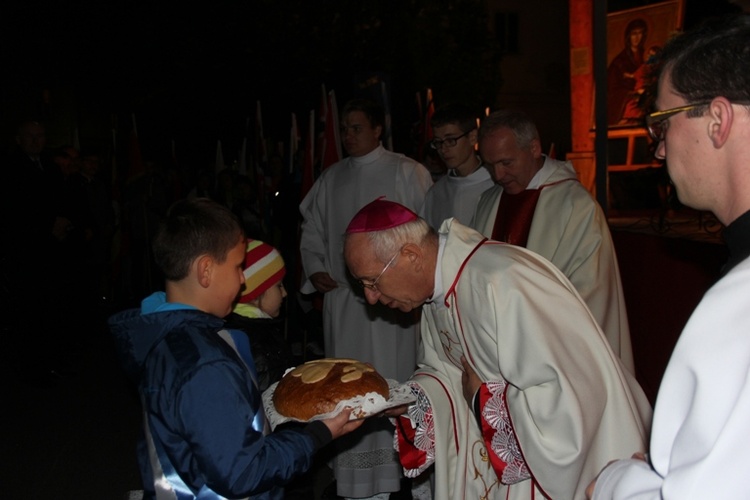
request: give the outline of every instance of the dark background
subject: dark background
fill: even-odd
[[[43,2],[11,0],[0,5],[0,124],[4,146],[11,144],[17,121],[30,116],[47,122],[50,147],[71,141],[71,128],[78,127],[81,146],[111,152],[113,128],[120,146],[131,129],[131,116],[135,113],[144,156],[159,161],[170,155],[170,141],[175,140],[179,162],[197,168],[214,165],[217,138],[223,141],[225,158],[231,162],[258,100],[262,102],[266,135],[286,142],[292,112],[304,123],[310,109],[318,109],[321,83],[336,91],[340,105],[356,93],[364,75],[387,75],[391,86],[396,149],[406,153],[413,144],[409,129],[417,118],[415,94],[431,86],[440,100],[461,100],[478,105],[491,105],[504,80],[518,75],[501,75],[503,55],[488,27],[483,1],[400,0],[375,2],[291,0],[223,1],[192,7],[184,3],[152,2],[148,7],[121,2]],[[94,331],[59,332],[75,339],[71,346],[77,375],[40,387],[18,379],[11,350],[1,349],[5,416],[3,491],[6,498],[123,499],[127,491],[141,487],[133,451],[141,417],[137,397],[124,379],[102,326]],[[613,233],[630,320],[639,379],[652,402],[673,345],[694,306],[716,277],[726,257],[724,245],[614,227]],[[685,28],[711,15],[740,9],[726,0],[686,0]],[[503,5],[523,3],[542,16],[549,0],[502,1]],[[609,0],[610,12],[657,2]],[[646,217],[649,227],[662,227],[659,214]],[[549,43],[568,45],[564,18],[563,40],[550,38]],[[30,333],[10,331],[2,324],[4,337]]]
[[[145,157],[160,160],[171,154],[171,141],[175,139],[180,160],[204,167],[214,161],[217,139],[223,140],[225,159],[234,159],[250,123],[254,121],[256,102],[261,102],[265,135],[277,141],[288,141],[291,113],[296,113],[303,134],[310,109],[318,110],[322,86],[336,91],[340,108],[347,99],[363,93],[363,83],[374,74],[386,79],[390,87],[396,150],[410,154],[414,148],[412,125],[419,119],[415,95],[430,86],[441,101],[461,100],[478,107],[493,106],[504,77],[501,73],[502,51],[487,15],[489,2],[482,0],[385,0],[365,2],[286,0],[215,1],[196,4],[156,1],[145,5],[128,2],[65,2],[12,0],[0,6],[0,45],[2,132],[6,142],[13,137],[17,121],[30,116],[47,121],[50,146],[70,143],[76,126],[82,147],[102,149],[111,148],[113,129],[119,134],[130,132],[134,113]],[[710,15],[741,9],[727,0],[686,0],[685,27]],[[609,12],[656,3],[642,0],[610,0]],[[568,41],[550,39],[551,45]],[[496,4],[513,10],[513,4]]]
[[[480,1],[442,2],[440,6],[423,0],[360,2],[286,0],[278,1],[256,0],[196,4],[153,2],[146,7],[123,2],[12,2],[2,7],[2,43],[4,137],[13,136],[15,121],[30,114],[53,122],[63,115],[77,122],[83,146],[83,137],[107,142],[112,126],[129,131],[134,112],[146,155],[163,156],[170,139],[178,138],[182,148],[195,147],[211,152],[201,159],[212,162],[217,138],[227,140],[225,156],[234,156],[249,119],[254,120],[256,101],[261,100],[265,136],[287,141],[292,111],[305,126],[310,109],[318,110],[322,86],[336,91],[339,105],[361,92],[361,83],[372,74],[384,75],[391,85],[394,127],[405,131],[417,118],[415,92],[429,86],[480,102],[490,102],[499,80],[497,62],[482,59],[494,57]],[[460,76],[471,68],[470,84]],[[53,144],[57,126],[50,122]],[[150,150],[149,140],[161,145]]]

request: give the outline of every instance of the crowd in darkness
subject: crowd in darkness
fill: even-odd
[[[151,292],[162,288],[163,279],[151,258],[151,240],[161,219],[171,204],[185,197],[209,197],[228,206],[241,220],[248,237],[267,241],[280,249],[290,270],[296,269],[299,180],[285,175],[281,157],[271,156],[264,178],[240,172],[235,164],[221,170],[211,166],[187,175],[162,163],[144,160],[137,169],[124,166],[113,182],[112,160],[108,151],[78,149],[71,144],[55,145],[48,143],[44,122],[26,120],[19,124],[2,155],[6,173],[3,189],[5,243],[2,250],[3,270],[0,277],[4,302],[7,306],[8,354],[24,381],[34,384],[48,384],[56,378],[75,375],[76,367],[70,355],[90,335],[101,335],[108,315],[120,309],[136,305]],[[289,272],[286,279],[289,291],[297,289],[298,273]],[[298,305],[296,300],[288,301],[292,309]],[[296,309],[288,315],[297,318]]]

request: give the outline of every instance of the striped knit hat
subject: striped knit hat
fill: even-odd
[[[282,280],[286,272],[283,259],[279,252],[272,246],[259,240],[248,239],[247,244],[244,270],[245,286],[239,299],[240,303],[248,303],[256,299],[272,286]]]

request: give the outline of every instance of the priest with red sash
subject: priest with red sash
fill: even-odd
[[[434,499],[479,499],[584,498],[584,490],[600,469],[615,457],[645,450],[652,409],[641,389],[612,350],[590,312],[568,279],[551,262],[521,247],[493,241],[453,219],[445,220],[438,233],[408,208],[381,198],[363,207],[350,222],[345,234],[344,257],[352,276],[362,285],[367,301],[406,311],[421,308],[421,341],[417,369],[408,382],[417,400],[414,404],[386,412],[396,421],[395,445],[406,475],[413,478],[434,466]]]
[[[630,371],[635,374],[629,327],[617,260],[606,218],[601,208],[579,181],[572,165],[543,155],[537,127],[529,116],[518,110],[501,110],[492,113],[482,121],[479,132],[479,149],[482,160],[496,184],[481,195],[473,219],[469,225],[489,238],[528,248],[549,260],[569,279],[588,306],[615,352]]]

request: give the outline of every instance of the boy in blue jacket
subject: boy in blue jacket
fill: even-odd
[[[165,292],[157,292],[143,300],[140,308],[122,312],[111,317],[109,323],[125,371],[136,384],[143,404],[145,437],[138,450],[145,498],[259,498],[278,499],[283,497],[283,485],[310,467],[314,453],[330,441],[357,428],[362,420],[349,421],[349,410],[333,418],[312,422],[303,427],[285,429],[271,434],[266,423],[252,357],[246,334],[226,329],[222,318],[228,314],[245,280],[243,273],[246,243],[242,228],[230,210],[208,199],[192,199],[179,201],[171,207],[153,242],[154,259],[165,276]]]

